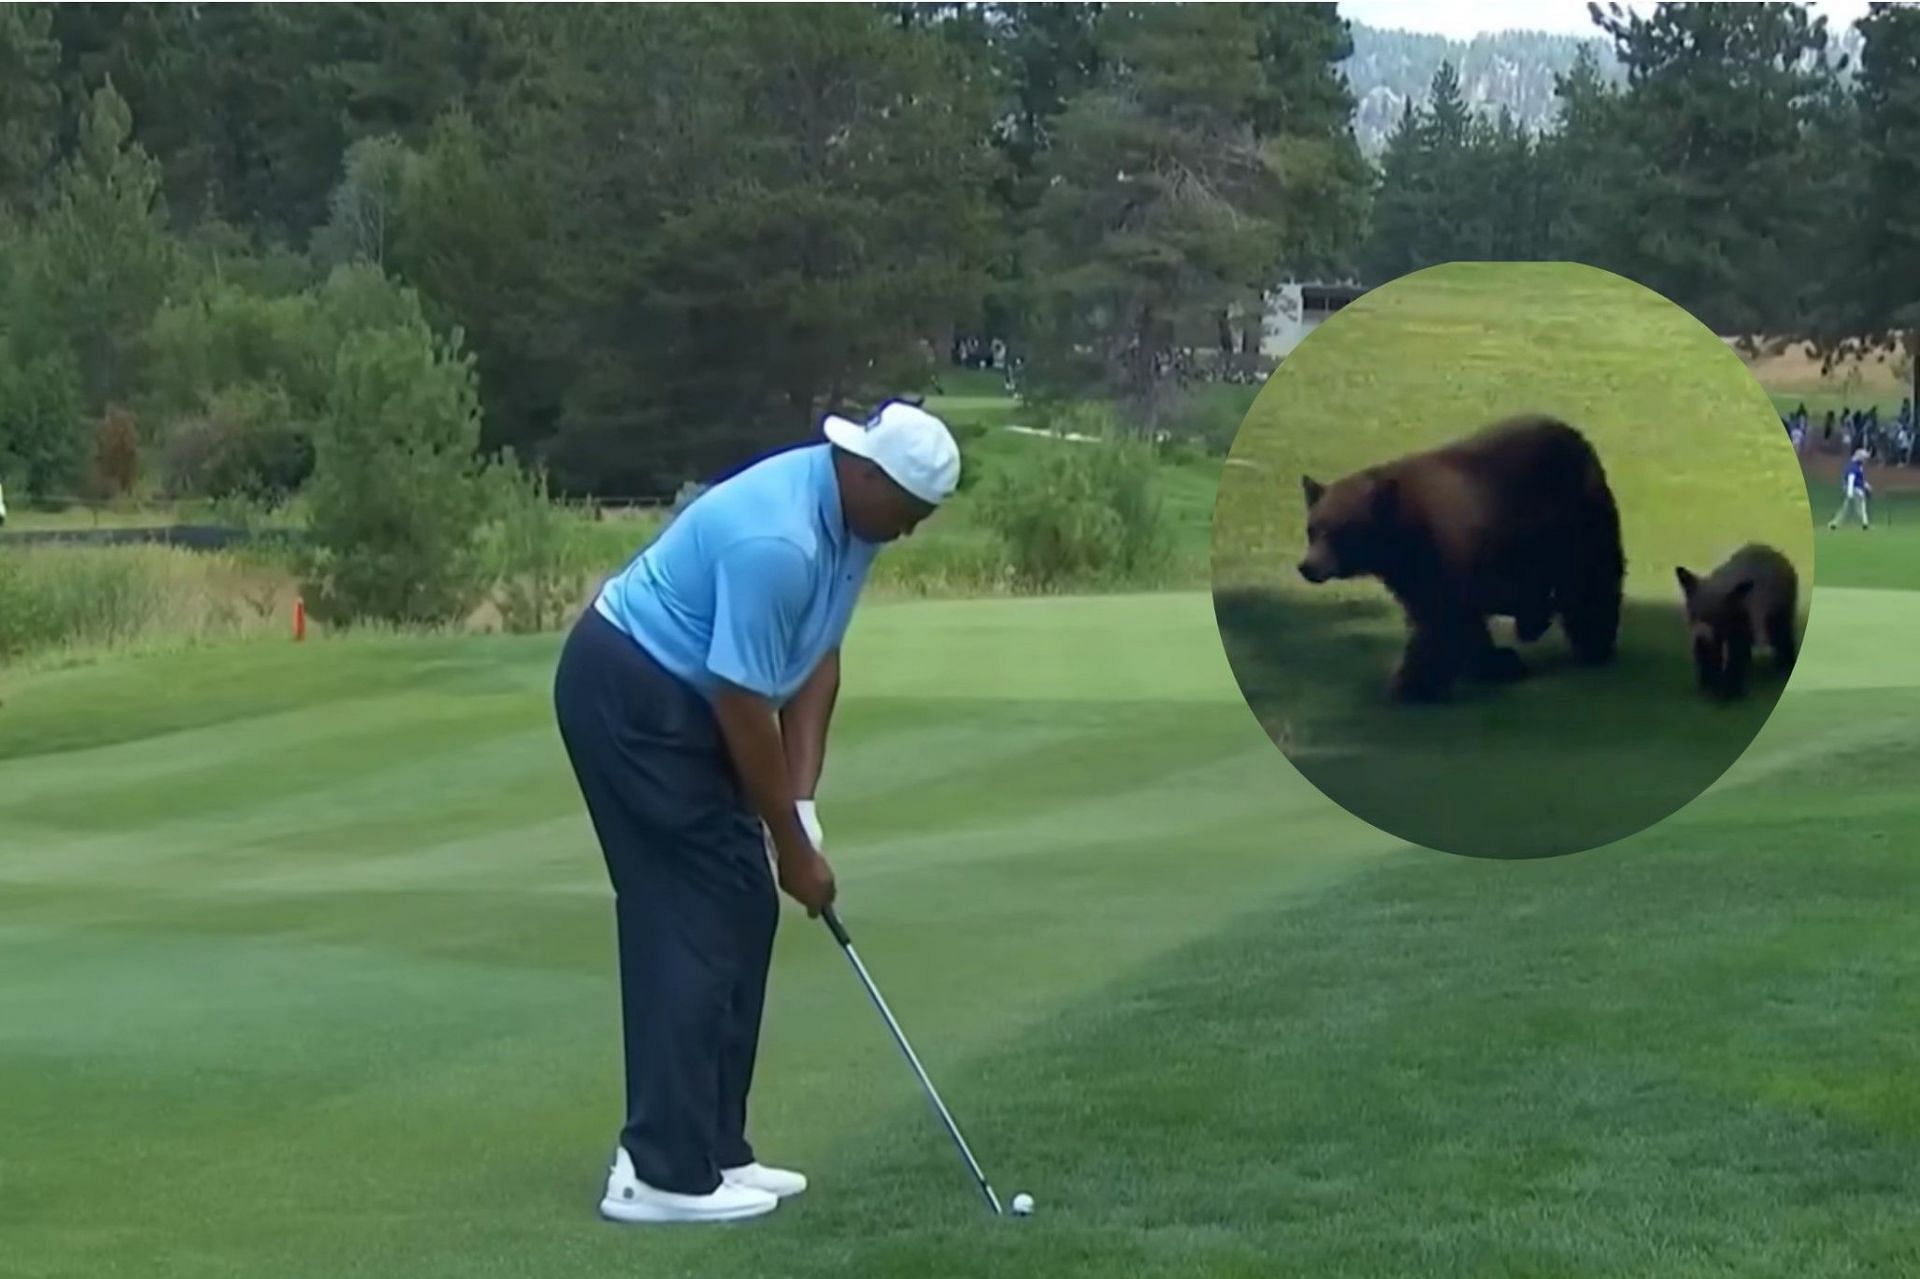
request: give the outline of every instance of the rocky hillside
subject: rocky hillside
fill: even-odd
[[[1463,94],[1471,105],[1493,114],[1505,105],[1523,123],[1535,129],[1551,125],[1556,107],[1554,76],[1569,69],[1581,44],[1592,45],[1604,74],[1617,78],[1622,75],[1606,38],[1509,31],[1460,41],[1437,35],[1376,28],[1354,22],[1352,29],[1355,53],[1343,66],[1358,102],[1354,127],[1367,154],[1376,153],[1394,128],[1409,97],[1423,102],[1434,74],[1443,60],[1451,60],[1460,74]],[[1850,27],[1835,34],[1841,53],[1858,54],[1859,33]]]

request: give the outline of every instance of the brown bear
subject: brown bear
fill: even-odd
[[[1675,569],[1683,593],[1700,689],[1710,696],[1730,700],[1744,696],[1752,652],[1761,638],[1770,649],[1779,669],[1790,672],[1796,659],[1797,574],[1791,562],[1775,548],[1758,543],[1745,545],[1704,579],[1681,566]]]
[[[1326,486],[1303,476],[1309,545],[1298,571],[1310,582],[1370,575],[1379,579],[1403,607],[1411,634],[1390,691],[1400,701],[1445,700],[1461,677],[1496,683],[1522,678],[1527,669],[1515,650],[1495,646],[1486,626],[1489,616],[1511,617],[1521,642],[1537,641],[1557,618],[1578,660],[1597,666],[1613,659],[1619,626],[1625,568],[1617,509],[1598,456],[1579,430],[1551,417],[1529,415],[1504,420],[1450,444],[1366,468]]]

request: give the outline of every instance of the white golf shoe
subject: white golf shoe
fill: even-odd
[[[716,1190],[704,1195],[689,1195],[658,1190],[637,1179],[627,1150],[619,1146],[609,1172],[606,1190],[599,1211],[606,1220],[628,1223],[689,1223],[737,1221],[763,1215],[777,1208],[779,1200],[774,1193],[723,1178]]]
[[[808,1182],[803,1173],[768,1167],[757,1162],[722,1170],[723,1179],[729,1183],[752,1188],[783,1198],[799,1194],[806,1189]]]

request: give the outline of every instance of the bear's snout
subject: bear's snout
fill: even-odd
[[[1317,584],[1326,581],[1329,576],[1328,570],[1311,558],[1301,560],[1298,569],[1300,575],[1309,582]]]

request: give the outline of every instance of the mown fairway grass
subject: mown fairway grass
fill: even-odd
[[[1763,662],[1751,699],[1731,708],[1696,697],[1674,566],[1706,571],[1750,539],[1778,546],[1811,582],[1813,558],[1805,485],[1765,394],[1727,347],[1683,311],[1617,276],[1568,264],[1459,264],[1418,273],[1367,295],[1316,331],[1266,385],[1241,431],[1223,474],[1212,534],[1215,604],[1236,674],[1261,721],[1308,776],[1350,810],[1401,837],[1437,848],[1499,858],[1551,854],[1594,846],[1633,832],[1690,801],[1737,757],[1764,721],[1783,683]],[[1536,677],[1505,688],[1466,685],[1448,707],[1390,705],[1384,687],[1406,637],[1400,612],[1376,581],[1309,586],[1294,569],[1305,547],[1302,473],[1324,481],[1460,435],[1519,412],[1549,412],[1581,428],[1600,454],[1622,516],[1629,594],[1617,664],[1598,671],[1574,667],[1559,629],[1521,650]],[[1512,628],[1501,620],[1495,640],[1509,643]]]
[[[548,719],[552,639],[366,639],[202,650],[0,676],[0,1228],[9,1276],[514,1276],[1485,1275],[1620,1276],[1904,1274],[1920,1264],[1920,1109],[1909,1086],[1920,1047],[1920,954],[1910,925],[1920,681],[1910,664],[1859,660],[1920,627],[1920,595],[1841,588],[1824,594],[1805,666],[1750,756],[1714,792],[1655,830],[1594,854],[1514,865],[1394,846],[1307,788],[1264,739],[1239,699],[1202,596],[889,605],[858,621],[823,809],[849,927],[1003,1194],[1029,1189],[1041,1206],[1030,1222],[991,1221],[825,930],[790,911],[779,942],[755,1127],[766,1156],[805,1166],[816,1185],[772,1218],[725,1231],[622,1231],[591,1216],[617,1114],[618,1047],[608,894]]]

